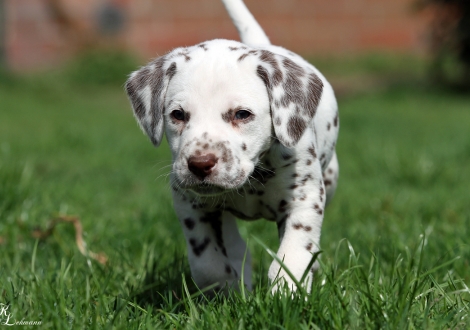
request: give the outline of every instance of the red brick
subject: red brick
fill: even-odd
[[[247,5],[266,31],[272,42],[304,54],[359,52],[381,49],[391,51],[397,50],[414,52],[423,49],[423,36],[428,18],[413,14],[411,7],[414,0],[272,0],[245,0]],[[220,0],[108,0],[123,9],[127,16],[126,28],[119,37],[109,38],[100,37],[99,44],[121,45],[147,58],[161,54],[177,46],[194,44],[207,39],[225,38],[238,40],[238,36]],[[67,58],[72,51],[80,48],[84,36],[97,36],[95,29],[95,19],[96,11],[103,2],[99,0],[60,0],[65,10],[71,17],[77,30],[71,35],[63,32],[55,22],[47,6],[47,0],[6,0],[7,10],[7,52],[11,67],[24,69],[57,63],[61,59]]]

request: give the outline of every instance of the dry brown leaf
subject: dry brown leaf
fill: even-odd
[[[44,231],[37,229],[33,231],[32,236],[39,239],[43,240],[47,238],[52,234],[55,227],[60,223],[70,223],[74,225],[75,231],[75,238],[76,244],[78,248],[82,255],[89,257],[95,260],[104,265],[107,264],[108,260],[107,256],[102,253],[95,253],[89,250],[87,250],[85,241],[83,239],[83,231],[81,222],[79,218],[74,216],[59,216],[59,217],[52,219],[48,226],[48,228]]]

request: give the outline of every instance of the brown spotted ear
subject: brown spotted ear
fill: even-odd
[[[126,90],[129,98],[136,118],[143,131],[147,134],[154,145],[158,146],[162,140],[163,132],[163,123],[164,101],[168,84],[171,79],[176,72],[176,62],[169,63],[166,59],[166,55],[154,60],[147,65],[136,71],[131,74],[125,85]]]
[[[323,83],[319,77],[314,73],[313,69],[301,67],[289,58],[261,49],[259,58],[260,64],[257,68],[257,74],[265,83],[270,101],[271,113],[274,129],[276,136],[282,144],[288,147],[292,147],[299,141],[315,114],[323,91]]]

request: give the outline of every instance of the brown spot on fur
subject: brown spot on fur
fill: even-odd
[[[311,251],[313,243],[312,245],[312,243],[308,243],[306,247],[306,250]]]
[[[222,119],[225,121],[223,122],[230,123],[232,121],[234,114],[234,110],[230,109],[228,111],[222,114]]]
[[[245,143],[243,143],[242,146],[242,150],[245,151],[247,150],[247,147]]]
[[[284,95],[280,100],[283,106],[286,107],[291,103],[296,103],[294,104],[301,105],[304,109],[306,105],[305,96],[303,90],[303,84],[301,79],[305,74],[303,68],[298,65],[290,59],[285,58],[283,61],[283,65],[286,71],[286,79],[283,86],[285,91]],[[300,111],[299,107],[295,110]]]
[[[314,207],[313,207],[316,212],[320,215],[324,214],[323,213],[323,210],[320,208],[318,204],[314,204]]]
[[[295,224],[293,224],[293,228],[297,230],[301,229],[302,227],[303,229],[303,225],[299,223]]]
[[[317,154],[316,154],[314,145],[312,145],[309,149],[308,147],[308,152],[312,155],[314,159],[317,157]]]
[[[176,72],[177,67],[176,66],[176,62],[173,62],[168,69],[167,69],[165,74],[170,77],[170,79],[173,77]]]
[[[309,159],[308,161],[307,159],[306,165],[311,165],[312,163],[313,162]]]
[[[245,58],[251,54],[246,53],[244,54],[242,54],[238,59],[238,61],[241,61]]]
[[[305,226],[304,229],[306,232],[310,232],[312,230],[311,226]]]
[[[300,139],[306,128],[306,122],[302,118],[297,116],[294,116],[289,119],[287,127],[287,132],[290,137],[296,142]]]
[[[282,81],[283,79],[283,75],[275,56],[275,54],[269,51],[263,50],[261,50],[260,60],[271,65],[273,69],[272,80],[274,86],[275,86],[279,85]]]
[[[334,119],[334,123],[333,121],[335,127],[339,126],[338,125],[338,113],[336,113],[336,115]]]
[[[313,117],[315,113],[319,103],[322,94],[323,88],[323,83],[320,78],[316,75],[315,74],[311,74],[309,79],[308,88],[308,101],[305,107],[304,108],[304,112],[310,116],[311,117]]]

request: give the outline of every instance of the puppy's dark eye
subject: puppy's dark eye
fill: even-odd
[[[184,110],[180,109],[176,110],[174,110],[171,112],[171,116],[175,119],[179,121],[184,121],[185,119],[185,114]]]
[[[237,120],[243,120],[248,118],[253,115],[252,114],[252,113],[246,110],[238,110],[235,114],[234,119]]]

